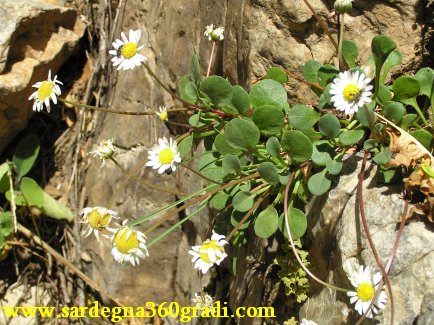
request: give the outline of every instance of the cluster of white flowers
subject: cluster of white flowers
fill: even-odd
[[[222,41],[224,38],[224,28],[222,27],[218,27],[214,29],[214,28],[213,24],[206,26],[206,30],[205,30],[204,34],[208,39],[210,41]]]

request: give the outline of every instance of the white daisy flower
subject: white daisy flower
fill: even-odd
[[[117,70],[126,70],[133,69],[138,66],[147,59],[142,55],[138,53],[145,45],[139,45],[139,41],[141,36],[141,30],[129,30],[129,36],[128,39],[123,31],[121,35],[122,40],[116,39],[112,44],[115,50],[110,50],[109,54],[113,55],[112,61],[114,66],[117,66]]]
[[[32,87],[38,88],[28,99],[30,100],[34,100],[33,107],[33,111],[39,111],[43,110],[44,103],[49,113],[50,111],[50,98],[54,104],[57,104],[57,98],[61,93],[60,86],[59,88],[58,84],[62,85],[64,84],[57,79],[57,74],[52,81],[51,78],[51,70],[49,70],[48,75],[48,79],[44,81],[35,83]]]
[[[303,318],[300,324],[301,325],[319,325],[316,322]]]
[[[222,27],[217,27],[215,30],[213,24],[206,26],[206,30],[204,34],[208,39],[210,41],[222,41],[224,38],[224,28]]]
[[[160,106],[159,108],[159,112],[154,113],[159,117],[162,122],[168,121],[168,115],[167,110],[165,106]]]
[[[107,209],[103,207],[86,207],[79,213],[83,216],[79,223],[85,223],[89,226],[81,233],[86,236],[84,237],[86,238],[93,232],[99,242],[99,232],[106,230],[112,230],[108,227],[112,219],[120,219],[117,217],[117,212]]]
[[[149,160],[146,164],[154,169],[158,169],[158,173],[162,174],[163,172],[170,173],[176,171],[176,164],[181,162],[181,158],[178,149],[176,141],[174,141],[171,137],[168,141],[166,137],[158,138],[158,144],[153,147],[148,153],[148,158]]]
[[[101,167],[105,166],[105,161],[110,158],[114,154],[115,148],[113,145],[112,140],[108,139],[110,140],[105,140],[99,143],[99,144],[96,150],[89,152],[95,157],[99,158],[102,162]]]
[[[219,265],[227,256],[224,250],[223,246],[228,243],[225,239],[224,240],[225,236],[217,234],[213,229],[211,239],[207,239],[202,245],[192,246],[191,250],[188,253],[193,256],[192,262],[195,263],[195,268],[201,270],[203,274],[207,273],[210,268],[215,264]]]
[[[365,314],[368,309],[370,305],[372,300],[382,278],[381,274],[382,273],[378,272],[371,276],[371,270],[369,266],[366,267],[360,266],[359,271],[351,274],[350,279],[352,284],[357,290],[346,293],[350,298],[350,303],[353,304],[355,303],[355,310],[361,315]],[[372,305],[367,315],[368,318],[373,318],[375,313],[376,315],[379,311],[379,309],[384,309],[387,299],[386,293],[382,290],[378,296],[376,300]]]
[[[210,295],[205,292],[201,292],[200,294],[196,293],[195,294],[195,298],[192,299],[192,301],[195,305],[196,307],[201,309],[205,308],[209,308],[209,309],[213,308],[214,304],[214,300]]]
[[[146,246],[146,238],[144,234],[140,231],[134,230],[126,225],[129,220],[124,220],[120,228],[113,230],[114,234],[110,238],[112,241],[112,255],[118,263],[130,262],[134,266],[139,265],[139,258],[144,258],[150,256]]]
[[[368,84],[372,81],[364,75],[366,74],[356,71],[354,72],[346,71],[339,73],[339,76],[334,79],[330,89],[330,93],[332,96],[331,100],[337,109],[346,113],[344,114],[353,114],[357,112],[359,107],[360,107],[371,102],[371,99],[373,86]]]

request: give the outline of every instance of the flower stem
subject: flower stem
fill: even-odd
[[[377,264],[379,267],[388,290],[390,301],[391,315],[390,324],[393,325],[394,317],[394,305],[393,294],[390,281],[388,277],[387,273],[375,247],[374,243],[371,236],[367,222],[364,208],[363,197],[363,181],[365,172],[365,168],[368,154],[365,150],[362,162],[361,169],[359,175],[357,190],[357,196],[360,213],[361,219],[368,242],[373,254]]]
[[[325,282],[316,277],[304,264],[296,249],[291,233],[289,224],[288,209],[288,203],[289,189],[295,174],[294,170],[288,179],[285,190],[284,199],[284,209],[285,225],[288,235],[292,250],[298,262],[303,270],[313,279],[319,283],[327,287],[338,291],[345,292],[349,292],[350,290],[338,287]]]
[[[147,187],[163,192],[183,197],[188,195],[188,194],[181,192],[170,190],[166,188],[158,186],[134,176],[130,177],[135,180],[137,182]],[[123,173],[128,175],[128,171],[123,167],[121,166],[119,162],[112,157],[109,158],[115,163],[115,164]]]
[[[151,111],[143,112],[121,111],[114,109],[102,108],[94,106],[76,102],[70,101],[60,97],[57,97],[59,101],[60,101],[66,104],[69,104],[75,107],[82,108],[90,110],[94,110],[111,113],[123,115],[155,115],[155,112],[149,112]],[[189,108],[176,108],[167,110],[169,112],[176,112],[192,110]]]
[[[339,66],[341,70],[344,69],[345,64],[344,63],[342,52],[342,48],[344,37],[344,18],[345,14],[343,13],[339,15],[339,35],[338,54]]]
[[[211,51],[210,58],[207,70],[207,74],[206,77],[208,77],[209,76],[213,61],[214,57],[214,53],[216,45],[216,43],[214,40],[212,43],[212,47]]]

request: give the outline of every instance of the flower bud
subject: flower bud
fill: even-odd
[[[341,14],[349,12],[352,8],[352,1],[354,0],[336,0],[334,4],[334,8],[337,13]]]

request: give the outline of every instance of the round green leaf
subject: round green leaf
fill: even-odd
[[[345,60],[350,68],[355,68],[356,66],[355,61],[358,55],[358,49],[357,45],[353,41],[347,40],[343,40],[342,47],[342,54]]]
[[[231,84],[225,79],[219,76],[210,76],[201,82],[200,87],[203,92],[210,98],[214,105],[219,106],[224,106],[230,104],[232,100],[233,96],[233,89]]]
[[[266,239],[270,237],[275,233],[278,228],[278,224],[279,218],[278,214],[275,208],[269,205],[265,210],[260,213],[255,220],[254,227],[255,234],[260,238]]]
[[[375,139],[369,139],[364,142],[364,150],[367,151],[372,151],[377,147],[377,143],[376,143]]]
[[[277,158],[281,157],[280,156],[281,147],[279,141],[276,137],[271,137],[267,140],[266,145],[266,149],[268,154],[273,157]]]
[[[320,108],[330,108],[334,107],[334,106],[331,101],[332,95],[331,96],[330,91],[332,84],[333,83],[329,83],[324,89],[321,95],[319,100]]]
[[[394,100],[398,101],[400,100],[412,98],[418,95],[420,91],[420,85],[418,80],[412,77],[408,76],[401,76],[394,81],[393,84]]]
[[[318,72],[322,65],[320,62],[313,60],[309,60],[311,61],[308,61],[304,64],[303,73],[304,78],[309,82],[314,83],[318,83]]]
[[[261,106],[268,105],[277,106],[283,108],[287,102],[287,94],[285,88],[278,82],[274,80],[270,79],[266,79],[258,82],[253,86],[251,90],[249,95],[251,104],[256,108]]]
[[[385,147],[387,148],[383,148],[378,154],[373,157],[373,161],[378,164],[382,164],[381,165],[385,164],[389,162],[391,158],[391,151],[390,147]]]
[[[340,123],[339,119],[334,115],[329,113],[327,113],[320,118],[318,124],[320,133],[325,136],[329,138],[333,138],[338,136],[341,130]]]
[[[179,93],[181,98],[185,101],[189,103],[196,103],[197,101],[197,88],[196,86],[189,75],[185,75],[180,79],[179,84]]]
[[[221,192],[217,192],[210,200],[209,203],[211,207],[217,210],[221,210],[225,208],[227,205],[228,200],[230,196],[226,193],[223,191],[219,191]]]
[[[389,88],[382,84],[380,84],[379,87],[379,91],[376,99],[379,104],[384,105],[384,103],[391,100],[392,98],[392,93],[389,89]]]
[[[222,163],[223,168],[227,174],[237,174],[241,172],[241,165],[240,161],[238,157],[234,155],[229,154],[225,156],[224,157]]]
[[[263,179],[269,183],[273,185],[274,185],[278,184],[280,180],[279,175],[277,171],[275,166],[270,162],[262,162],[258,167],[258,172]]]
[[[233,148],[233,147],[229,145],[224,134],[225,133],[222,133],[217,135],[214,141],[214,145],[217,151],[222,155],[232,154],[237,155],[241,153],[241,150]]]
[[[382,66],[391,52],[396,49],[396,45],[393,40],[386,36],[382,35],[378,35],[373,38],[373,39],[371,43],[371,48],[375,63],[376,63],[376,68],[378,72],[380,71]]]
[[[259,141],[260,135],[260,131],[254,123],[249,120],[245,119],[235,118],[228,123],[225,128],[225,136],[227,143],[231,146],[236,149],[251,151],[254,151],[256,145]]]
[[[329,64],[325,64],[318,70],[318,74],[319,84],[323,87],[324,87],[328,84],[339,74],[339,70],[334,66]]]
[[[299,163],[310,159],[313,151],[313,146],[311,140],[305,135],[301,132],[296,130],[292,130],[284,133],[281,141],[281,145],[284,151],[288,153],[291,160],[296,163]]]
[[[18,176],[18,179],[20,179],[24,176],[30,171],[36,160],[38,156],[40,147],[40,143],[38,137],[34,134],[28,134],[21,140],[16,149],[13,158],[13,162],[16,168]]]
[[[271,67],[267,72],[266,76],[268,79],[272,79],[282,84],[286,83],[288,81],[288,77],[286,73],[281,69],[277,67]]]
[[[295,240],[301,237],[305,234],[307,227],[307,219],[304,213],[300,210],[293,207],[288,207],[288,221],[291,233],[292,240]],[[284,212],[279,217],[279,229],[287,239],[288,235],[285,223]]]
[[[232,201],[234,209],[237,211],[242,212],[246,212],[251,209],[254,203],[254,194],[253,196],[250,192],[244,191],[240,191],[234,196]]]
[[[250,102],[249,95],[244,89],[244,88],[238,85],[236,85],[232,87],[233,91],[232,104],[237,110],[240,114],[244,114],[250,107]]]
[[[389,101],[385,103],[384,104],[383,109],[383,113],[385,117],[393,122],[393,123],[398,124],[400,123],[403,117],[406,112],[404,105],[398,102]]]
[[[426,149],[431,150],[431,143],[433,138],[433,134],[423,129],[418,129],[420,130],[417,130],[410,132],[410,136],[411,135],[423,145]]]
[[[362,130],[348,130],[350,131],[345,131],[340,134],[338,139],[341,144],[345,146],[348,146],[353,145],[357,143],[362,139],[364,135],[364,131]]]
[[[329,189],[331,185],[331,181],[327,177],[327,171],[325,168],[324,170],[311,176],[308,181],[308,188],[310,192],[314,195],[319,196],[327,192]]]
[[[388,56],[384,64],[384,68],[383,75],[381,79],[381,83],[384,83],[386,79],[388,74],[393,67],[401,64],[402,62],[402,54],[397,50],[393,50]]]
[[[407,130],[412,126],[413,122],[417,119],[418,115],[416,114],[408,114],[404,115],[401,121],[400,126],[402,129],[406,131]]]
[[[235,210],[232,210],[231,217],[231,224],[235,227],[239,224],[245,215],[246,214]],[[239,229],[242,230],[248,228],[249,224],[250,225],[252,218],[248,218],[240,227]]]
[[[356,118],[362,125],[366,127],[370,127],[370,122],[368,121],[371,121],[373,125],[375,125],[376,117],[374,111],[366,106],[364,106],[359,109],[356,114]]]
[[[275,106],[266,105],[260,107],[255,110],[252,119],[253,121],[263,134],[268,135],[273,135],[277,134],[281,130],[284,125],[284,115],[281,109]]]
[[[339,175],[342,170],[343,164],[342,162],[331,159],[330,159],[326,161],[326,168],[329,174],[334,175]]]
[[[290,125],[297,129],[302,131],[309,128],[313,127],[320,118],[320,114],[314,111],[311,107],[304,105],[294,105],[290,110],[288,114],[288,120]]]
[[[313,150],[311,158],[314,164],[318,166],[326,166],[327,161],[331,160],[332,158],[331,157],[333,153],[334,148],[328,141],[322,140],[321,141],[317,141],[313,143]]]
[[[178,144],[178,148],[180,155],[181,158],[184,158],[191,150],[193,143],[193,134],[190,134],[190,135],[181,140]]]

